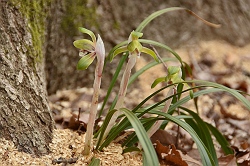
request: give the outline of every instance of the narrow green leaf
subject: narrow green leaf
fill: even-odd
[[[93,32],[85,28],[81,27],[79,27],[79,31],[81,32],[89,35],[94,43],[96,43],[96,38]]]
[[[147,18],[142,21],[135,31],[139,32],[143,32],[142,31],[152,20],[161,15],[168,12],[172,11],[181,10],[185,10],[185,8],[175,7],[171,7],[173,8],[168,8],[157,11],[148,16]]]
[[[94,50],[94,46],[95,47],[93,42],[87,39],[79,39],[81,40],[77,40],[73,42],[73,45],[77,48],[90,51]]]
[[[197,123],[198,130],[200,131],[200,135],[199,136],[208,149],[216,165],[218,165],[218,161],[216,153],[213,142],[211,135],[207,126],[205,122],[194,112],[184,107],[181,107],[182,109],[186,111],[192,116],[193,116],[193,117]]]
[[[84,56],[78,61],[77,68],[79,70],[84,70],[88,68],[90,64],[94,61],[95,57],[95,53],[93,52],[94,53],[90,53]]]
[[[154,61],[152,62],[151,62],[146,65],[137,71],[131,76],[129,81],[129,85],[133,83],[139,76],[149,69],[157,65],[161,64],[161,62],[159,63],[155,61]],[[162,59],[164,62],[171,61],[175,61],[178,59],[174,58],[164,58]]]
[[[147,133],[143,127],[139,120],[135,115],[135,114],[130,111],[130,110],[123,108],[120,110],[124,113],[130,122],[134,129],[142,147],[144,151],[146,161],[142,162],[145,163],[151,166],[158,166],[159,164],[158,158],[156,154],[155,150],[150,140],[147,135]]]
[[[183,63],[181,57],[174,51],[169,47],[159,42],[154,41],[145,39],[139,39],[138,38],[139,42],[149,44],[160,47],[164,49],[165,49],[171,53],[179,60],[181,64]]]
[[[99,166],[100,164],[100,159],[93,157],[90,164],[88,165],[91,166]]]
[[[126,55],[121,57],[121,58],[117,67],[116,66],[116,70],[113,76],[109,86],[108,89],[107,93],[104,99],[101,109],[99,113],[99,117],[101,116],[105,106],[112,91],[118,77],[123,65],[128,57],[128,53],[126,53]],[[109,110],[112,110],[114,108],[115,102],[114,103],[112,107],[111,106]]]
[[[226,139],[217,128],[208,123],[206,123],[208,127],[211,132],[215,137],[218,142],[221,146],[222,149],[226,155],[231,154],[233,154],[234,153],[232,149],[231,150],[230,145]]]
[[[103,142],[101,142],[103,138],[103,136],[108,125],[110,120],[111,119],[113,115],[117,110],[114,109],[114,110],[109,111],[104,120],[103,124],[99,130],[98,133],[99,131],[99,137],[97,142],[96,149],[102,150],[102,148],[106,146],[107,145],[109,144],[103,145],[102,143],[102,146],[101,143]],[[119,134],[118,132],[117,135]],[[101,145],[101,147],[99,146]]]
[[[149,55],[154,58],[155,61],[158,62],[159,62],[159,60],[157,56],[154,51],[148,48],[144,47],[143,46],[141,52],[145,53]]]
[[[192,127],[190,125],[175,117],[166,113],[160,111],[150,110],[150,112],[155,114],[160,115],[165,117],[169,120],[175,123],[180,126],[190,134],[190,135],[193,139],[196,144],[198,149],[200,153],[200,156],[202,160],[203,165],[206,166],[215,166],[215,163],[209,151],[206,147],[203,142]]]

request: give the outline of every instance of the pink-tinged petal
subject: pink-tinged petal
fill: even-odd
[[[98,33],[98,35],[96,45],[95,51],[96,53],[97,59],[104,62],[105,58],[105,49],[103,41],[100,36]]]

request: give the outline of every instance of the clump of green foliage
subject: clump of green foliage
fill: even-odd
[[[127,40],[115,46],[109,53],[108,57],[112,61],[117,54],[122,54],[120,62],[111,82],[100,113],[101,115],[124,63],[127,62],[120,86],[120,90],[117,97],[109,108],[109,112],[106,116],[102,126],[95,135],[97,138],[96,150],[101,150],[112,142],[120,133],[129,128],[133,128],[135,132],[129,136],[122,146],[128,147],[123,152],[135,150],[143,152],[145,164],[154,166],[159,165],[157,156],[149,137],[160,128],[164,129],[169,121],[173,122],[188,132],[195,142],[200,153],[203,165],[208,166],[213,166],[218,165],[218,161],[211,134],[215,136],[216,139],[221,146],[225,154],[229,154],[233,153],[228,143],[221,133],[213,126],[203,121],[198,114],[194,111],[184,107],[183,104],[191,100],[197,99],[201,95],[223,91],[227,92],[240,100],[250,111],[250,102],[241,94],[237,91],[226,87],[217,83],[199,80],[185,80],[185,71],[191,72],[190,67],[182,61],[181,57],[174,51],[166,45],[152,40],[142,39],[143,34],[142,31],[149,22],[161,15],[170,11],[183,10],[190,14],[195,16],[207,24],[211,26],[217,27],[217,25],[210,23],[202,19],[191,11],[184,8],[175,7],[161,10],[152,14],[141,23],[136,30],[132,31]],[[159,82],[166,82],[167,85],[157,90],[138,104],[136,107],[131,110],[125,107],[123,102],[125,97],[128,86],[133,82],[144,72],[152,67],[170,61],[179,61],[179,66],[167,66],[166,75],[155,80],[151,87],[154,88]],[[81,32],[89,34],[93,40],[80,39],[74,42],[75,46],[80,49],[80,54],[83,56],[78,63],[78,69],[86,69],[93,61],[96,55],[98,61],[98,56],[102,57],[102,61],[104,61],[104,45],[101,41],[97,45],[99,37],[98,35],[97,43],[93,32],[80,27]],[[89,141],[92,136],[97,107],[91,107],[90,119],[88,126],[86,137],[84,154],[88,154],[93,147]],[[151,56],[154,60],[131,76],[131,70],[134,66],[141,55],[141,53],[145,53]],[[161,58],[152,50],[143,46],[143,44],[149,44],[155,47],[168,50],[175,58]],[[165,89],[168,89],[168,95],[161,101],[148,106],[143,105],[154,96]],[[98,100],[98,93],[100,86],[96,86],[94,82],[94,91],[92,105],[95,105]],[[100,79],[103,63],[97,63],[95,77]],[[153,115],[149,118],[143,118],[146,113]],[[189,92],[188,96],[182,97],[184,92]],[[138,141],[140,146],[134,147]],[[118,117],[120,121],[115,123]],[[194,92],[193,89],[200,89]],[[97,82],[100,84],[100,80]]]

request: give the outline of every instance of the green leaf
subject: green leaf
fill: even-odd
[[[156,62],[159,62],[159,60],[157,56],[154,51],[148,48],[144,47],[143,46],[141,52],[145,53],[153,57]]]
[[[99,117],[100,117],[108,100],[115,84],[121,70],[123,65],[128,57],[128,51],[125,56],[122,56],[117,67],[116,66],[116,70],[115,73],[114,73],[111,81],[106,95],[103,102],[101,109],[99,113]],[[114,103],[112,107],[111,106],[109,110],[113,109],[115,104],[115,102],[112,103]],[[112,52],[111,50],[110,52]],[[110,53],[109,54],[110,56]]]
[[[93,32],[85,28],[81,27],[79,27],[79,31],[81,32],[89,35],[94,43],[96,43],[96,38]]]
[[[160,47],[164,49],[165,49],[171,53],[179,60],[181,64],[183,63],[181,57],[173,50],[169,47],[159,42],[154,41],[145,39],[139,39],[138,38],[139,42],[149,44]]]
[[[101,150],[107,145],[109,144],[104,145],[106,144],[102,144],[100,147],[100,145],[102,142],[103,137],[106,129],[113,115],[117,110],[115,109],[111,110],[110,110],[106,116],[102,125],[98,132],[99,132],[99,137],[97,141],[96,148],[97,149]],[[118,132],[117,135],[119,134]]]
[[[90,51],[94,50],[95,47],[93,42],[87,39],[79,39],[81,40],[77,40],[73,42],[73,45],[77,48],[85,50]]]
[[[150,22],[157,17],[163,14],[171,11],[182,10],[186,10],[185,8],[177,7],[171,7],[173,8],[168,8],[157,11],[148,16],[147,18],[142,21],[135,31],[140,32],[147,26],[149,22]]]
[[[134,113],[127,109],[123,108],[122,107],[121,111],[124,112],[125,116],[127,117],[134,129],[141,145],[144,151],[145,157],[145,159],[143,163],[145,163],[150,166],[158,166],[159,164],[158,158],[156,154],[155,150],[150,140],[147,135],[147,133],[143,127],[141,123]]]
[[[185,11],[193,16],[194,16],[199,19],[204,23],[212,27],[213,27],[217,28],[221,26],[220,24],[214,24],[207,21],[203,19],[193,12],[192,11],[185,8],[179,7],[170,7],[172,8],[168,8],[157,11],[148,16],[147,18],[142,21],[135,31],[140,32],[154,19],[163,14],[168,12],[180,10],[185,10]]]
[[[127,51],[128,51],[127,46],[122,46],[120,47],[115,50],[114,51],[111,57],[109,58],[111,58],[110,60],[112,63],[112,61],[116,55],[121,54],[119,53],[123,53]]]
[[[211,132],[215,137],[218,142],[221,146],[222,149],[226,155],[228,154],[232,154],[234,153],[232,149],[231,150],[230,145],[226,139],[217,128],[208,123],[207,124],[206,122],[207,126]]]
[[[93,157],[91,163],[90,162],[89,166],[99,166],[100,164],[100,159]]]
[[[218,165],[218,161],[216,153],[213,142],[211,135],[207,126],[205,122],[194,112],[186,108],[182,107],[181,108],[189,113],[195,120],[197,124],[198,129],[200,134],[198,134],[201,139],[206,146],[210,153],[216,165]]]
[[[206,147],[202,140],[200,138],[195,131],[190,125],[175,117],[166,113],[159,111],[151,110],[150,112],[158,115],[166,117],[169,120],[175,123],[180,126],[190,134],[190,135],[193,139],[196,144],[199,151],[202,162],[204,166],[215,166],[215,163],[209,151]]]
[[[96,57],[94,52],[92,53],[90,53],[84,56],[78,61],[77,68],[79,70],[84,70],[88,68],[90,64],[94,61],[95,57]]]
[[[152,62],[151,62],[146,65],[137,71],[131,76],[129,81],[129,85],[133,83],[139,76],[149,69],[157,65],[161,64],[161,62],[157,63],[159,62],[154,61]],[[164,58],[162,59],[164,62],[171,61],[175,61],[178,59],[174,58]]]

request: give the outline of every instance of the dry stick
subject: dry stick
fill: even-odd
[[[116,104],[114,108],[114,109],[119,110],[115,112],[110,120],[110,121],[106,129],[102,139],[101,142],[106,138],[109,132],[114,125],[117,118],[121,113],[120,113],[119,109],[123,107],[125,95],[126,95],[128,83],[131,73],[132,68],[134,67],[136,62],[137,56],[137,54],[131,54],[130,56],[129,54],[129,59],[127,64],[121,81],[121,85],[119,90],[117,103]]]
[[[156,54],[157,56],[158,57],[165,68],[167,71],[168,68],[166,64],[161,57],[153,45],[150,44],[150,46]]]

